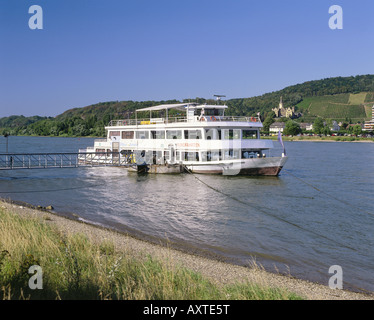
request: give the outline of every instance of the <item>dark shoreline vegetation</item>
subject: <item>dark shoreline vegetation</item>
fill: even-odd
[[[322,80],[310,81],[287,87],[281,90],[250,98],[231,99],[224,101],[228,108],[225,115],[256,117],[259,112],[264,125],[265,133],[275,117],[272,108],[277,107],[282,96],[284,108],[294,107],[296,112],[303,115],[293,121],[282,117],[280,121],[289,122],[290,134],[298,133],[297,123],[304,122],[313,123],[317,120],[324,120],[328,123],[333,120],[342,121],[346,125],[354,123],[361,123],[371,118],[371,107],[374,103],[374,75],[359,75],[361,76],[327,78]],[[0,134],[31,136],[95,137],[105,137],[105,127],[111,120],[135,118],[134,110],[160,104],[181,103],[192,102],[214,104],[217,102],[211,99],[195,98],[193,99],[158,101],[115,101],[103,102],[80,108],[73,108],[55,117],[45,117],[37,116],[27,117],[20,115],[16,115],[0,118]],[[320,124],[315,133],[330,134],[325,126]],[[178,112],[174,110],[169,112],[169,116],[179,116]]]
[[[83,234],[67,235],[58,230],[55,226],[48,223],[50,219],[47,215],[42,218],[21,216],[8,210],[4,207],[0,207],[0,287],[1,299],[9,300],[28,299],[62,299],[66,300],[79,299],[93,300],[102,299],[141,300],[297,300],[302,298],[286,290],[267,287],[245,282],[227,285],[218,285],[196,272],[181,266],[176,266],[166,260],[161,261],[149,255],[141,259],[135,258],[129,253],[116,250],[114,244],[108,240],[96,244]],[[33,264],[42,267],[43,275],[43,290],[31,290],[28,284],[31,276],[28,271]]]
[[[320,142],[366,142],[370,143],[374,142],[374,138],[361,137],[351,136],[324,136],[326,135],[319,136],[299,135],[297,136],[283,136],[282,139],[284,141],[299,141]],[[277,136],[264,136],[261,138],[265,139],[278,140]]]

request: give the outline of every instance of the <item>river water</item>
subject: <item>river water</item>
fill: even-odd
[[[374,291],[374,144],[349,142],[284,142],[289,159],[279,177],[243,177],[183,174],[179,175],[138,175],[121,168],[97,168],[22,170],[0,171],[0,197],[44,206],[52,205],[57,213],[64,214],[76,213],[83,220],[119,230],[157,242],[167,239],[174,246],[200,254],[212,256],[230,262],[247,266],[254,260],[270,271],[276,271],[327,285],[330,277],[329,266],[340,265],[343,271],[343,284],[345,289]],[[8,137],[8,152],[76,152],[81,148],[93,145],[93,138]],[[5,138],[0,137],[0,153],[5,153]]]

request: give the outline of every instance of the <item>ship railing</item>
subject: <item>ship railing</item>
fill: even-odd
[[[77,152],[81,153],[94,152],[95,150],[95,148],[93,147],[88,147],[84,149],[79,149],[79,151]]]
[[[121,120],[111,120],[108,125],[109,127],[116,126],[124,126],[145,125],[163,124],[174,123],[187,122],[206,121],[235,122],[261,122],[261,119],[258,117],[232,116],[205,116],[201,117],[197,116],[194,116],[193,119],[188,119],[185,117],[179,117],[159,118],[133,119]]]
[[[236,116],[205,116],[205,119],[208,121],[212,121],[231,122],[261,122],[260,118],[258,117],[254,117]]]
[[[98,142],[107,142],[107,139],[96,139],[93,141]],[[93,149],[93,147],[89,147],[86,149],[91,148]]]
[[[181,122],[187,122],[187,118],[183,117],[170,117],[166,118],[150,118],[136,119],[116,120],[111,120],[108,125],[109,127],[116,126],[131,126],[142,125],[159,124],[163,124]]]
[[[124,120],[111,120],[108,125],[109,126],[121,126],[136,125],[136,120],[134,119],[128,119]]]
[[[101,166],[126,166],[128,162],[127,158],[121,156],[121,153],[117,152],[87,152],[83,153],[78,154],[78,165],[81,166],[96,166],[94,165]]]

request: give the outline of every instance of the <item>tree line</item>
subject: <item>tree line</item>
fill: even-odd
[[[58,120],[54,118],[46,118],[24,125],[13,125],[1,128],[0,133],[3,135],[7,134],[12,135],[48,136],[105,136],[104,121],[97,121],[96,117],[93,116],[85,120],[76,116],[71,118],[63,120]]]

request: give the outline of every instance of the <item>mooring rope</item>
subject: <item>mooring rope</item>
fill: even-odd
[[[298,228],[304,231],[308,232],[317,236],[325,239],[348,249],[356,251],[356,249],[345,244],[339,242],[335,240],[311,230],[305,228],[293,222],[291,222],[287,220],[276,215],[270,213],[263,209],[263,207],[259,207],[253,204],[254,203],[249,203],[246,201],[244,201],[224,192],[216,188],[211,186],[199,178],[194,174],[184,165],[185,170],[190,174],[198,181],[214,191],[223,195],[246,206],[250,206],[254,209],[259,211],[266,215],[283,222]]]
[[[370,215],[374,216],[374,214],[368,211],[362,209],[358,207],[353,205],[348,202],[334,196],[327,192],[320,189],[308,182],[298,177],[289,171],[290,170],[283,169],[283,171],[303,183],[314,189],[320,193],[327,196],[334,200],[338,202],[340,202],[354,209]]]

